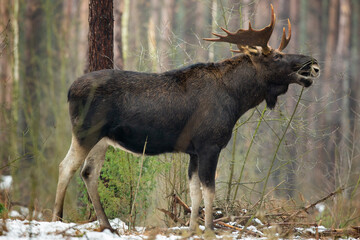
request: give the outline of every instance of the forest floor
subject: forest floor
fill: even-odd
[[[190,234],[187,227],[161,228],[156,228],[148,229],[141,227],[136,228],[136,230],[129,231],[125,223],[118,219],[114,219],[110,221],[113,228],[117,230],[118,234],[106,230],[102,232],[99,231],[99,226],[97,221],[83,224],[56,222],[33,221],[14,219],[8,219],[4,220],[0,220],[0,240],[27,239],[39,240],[52,239],[58,239],[81,240],[89,239],[93,240],[130,239],[156,239],[160,240],[171,239],[245,239],[249,240],[254,239],[334,239],[335,236],[337,239],[360,239],[359,236],[355,237],[345,235],[337,238],[332,229],[327,229],[323,226],[301,227],[294,227],[290,236],[282,237],[277,233],[277,227],[273,226],[259,229],[259,228],[251,225],[247,228],[249,232],[244,233],[239,230],[235,230],[231,228],[215,228],[215,236],[204,233],[204,227],[200,225],[201,232],[195,235]]]
[[[285,211],[283,204],[275,211],[270,212],[271,208],[267,213],[252,214],[245,209],[241,209],[236,216],[226,216],[221,208],[216,208],[214,220],[215,231],[208,233],[202,225],[197,233],[191,233],[188,229],[188,220],[177,217],[180,212],[179,205],[184,212],[191,213],[191,208],[177,196],[173,195],[173,213],[163,209],[158,209],[174,222],[184,227],[161,228],[157,227],[139,227],[129,230],[129,228],[124,222],[117,218],[110,221],[111,226],[115,229],[117,233],[113,233],[107,230],[101,232],[97,221],[82,223],[71,223],[40,221],[46,219],[40,212],[34,211],[31,215],[26,207],[11,208],[4,214],[0,215],[0,240],[31,239],[35,240],[56,239],[82,240],[89,239],[93,240],[122,239],[156,239],[160,240],[171,239],[246,239],[250,240],[255,239],[346,239],[360,239],[360,224],[354,223],[357,225],[341,229],[327,228],[321,225],[321,220],[314,221],[315,218],[306,218],[310,209],[316,208],[320,213],[324,210],[325,206],[322,202],[341,192],[337,190],[320,199],[313,203],[294,211]],[[0,185],[0,190],[4,185],[4,181]],[[203,222],[203,210],[200,218]],[[29,221],[29,216],[33,216],[33,220]],[[7,185],[12,184],[9,180]]]

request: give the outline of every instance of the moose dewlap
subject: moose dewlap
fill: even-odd
[[[284,29],[279,49],[272,48],[267,44],[274,28],[276,17],[271,5],[272,16],[270,25],[260,30],[254,30],[249,23],[249,30],[240,29],[234,33],[224,29],[226,36],[214,33],[219,38],[207,38],[208,41],[235,43],[239,48],[237,56],[215,63],[199,63],[183,68],[161,73],[148,73],[114,70],[103,70],[89,73],[76,80],[69,89],[68,97],[73,136],[69,152],[59,166],[59,178],[53,216],[54,221],[62,218],[65,193],[70,180],[78,168],[83,164],[81,173],[102,229],[112,229],[101,205],[97,190],[100,171],[104,161],[106,150],[109,144],[113,145],[134,153],[142,154],[146,142],[145,154],[154,155],[169,152],[182,152],[191,155],[188,174],[190,181],[190,194],[193,210],[191,214],[190,229],[195,230],[198,225],[198,211],[202,198],[204,198],[205,210],[205,226],[208,230],[213,228],[212,208],[215,191],[215,172],[220,152],[227,144],[231,137],[233,127],[242,114],[265,100],[269,108],[274,108],[279,95],[286,93],[289,84],[295,83],[307,87],[311,85],[314,78],[318,76],[320,68],[315,59],[309,56],[283,53],[291,37],[291,25],[288,21],[289,36],[287,37]]]

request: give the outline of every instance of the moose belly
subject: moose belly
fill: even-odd
[[[155,155],[164,153],[168,152],[172,152],[176,151],[176,146],[179,133],[170,131],[165,131],[162,129],[147,128],[139,126],[134,127],[130,126],[121,126],[123,127],[118,127],[109,133],[106,139],[108,144],[134,154],[139,155],[143,154],[144,150],[146,155]]]

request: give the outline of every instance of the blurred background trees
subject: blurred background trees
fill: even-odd
[[[270,193],[266,198],[291,199],[299,203],[316,199],[342,186],[346,189],[340,198],[328,204],[328,211],[335,225],[342,221],[336,211],[340,209],[349,218],[342,206],[359,207],[360,160],[359,156],[360,118],[359,98],[360,82],[359,38],[360,34],[360,3],[356,0],[230,0],[114,0],[114,52],[106,55],[111,67],[127,70],[161,72],[201,61],[218,61],[232,56],[229,44],[223,43],[212,44],[201,40],[215,32],[221,32],[220,26],[233,31],[246,26],[250,19],[254,28],[261,28],[268,24],[270,17],[269,1],[273,4],[277,17],[277,23],[269,45],[279,46],[282,29],[290,18],[292,25],[292,39],[286,52],[308,54],[318,59],[322,69],[322,74],[312,87],[305,90],[299,101],[300,86],[291,86],[288,93],[280,98],[278,106],[272,111],[266,111],[264,103],[242,117],[234,130],[233,138],[220,157],[217,181],[217,205],[242,206],[258,201],[263,189]],[[58,165],[65,155],[70,143],[71,128],[67,108],[67,90],[71,83],[89,67],[88,56],[89,0],[3,0],[0,6],[0,175],[13,175],[14,181],[9,197],[10,202],[32,207],[48,216],[54,200]],[[188,202],[186,171],[188,156],[166,154],[150,160],[163,163],[164,167],[157,171],[151,171],[155,165],[149,165],[149,172],[154,173],[150,180],[158,182],[148,195],[146,209],[150,212],[141,220],[162,222],[164,215],[154,210],[158,207],[171,209],[171,200],[165,197],[175,193]],[[68,192],[66,200],[66,213],[70,219],[86,218],[75,210],[78,205],[79,186],[75,179]],[[275,151],[298,101],[299,105],[277,153]],[[264,180],[269,171],[270,180],[264,189]],[[113,160],[125,155],[111,154]],[[140,161],[134,160],[134,167]],[[135,177],[139,171],[132,171]]]

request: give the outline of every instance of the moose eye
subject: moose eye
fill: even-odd
[[[282,57],[282,55],[281,54],[278,54],[274,55],[273,59],[276,61],[280,60]]]

